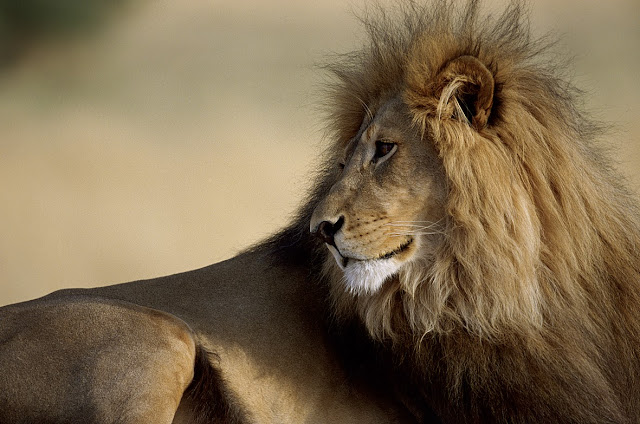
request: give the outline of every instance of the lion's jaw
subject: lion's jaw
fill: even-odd
[[[408,260],[403,260],[397,256],[407,250],[415,241],[411,238],[397,249],[380,257],[371,259],[363,258],[357,258],[358,254],[352,254],[355,256],[342,256],[349,254],[340,252],[340,244],[333,245],[325,244],[333,256],[337,265],[344,274],[344,279],[347,289],[354,294],[361,293],[372,294],[379,290],[386,280],[396,274]]]
[[[327,255],[332,267],[342,272],[345,289],[355,294],[374,294],[390,278],[397,274],[406,266],[424,255],[424,248],[434,244],[427,241],[438,233],[437,227],[442,217],[443,192],[440,164],[436,153],[412,126],[404,103],[399,98],[392,98],[373,110],[371,117],[363,122],[359,132],[347,145],[343,154],[336,159],[335,169],[343,168],[327,194],[315,208],[310,225],[311,232],[322,237],[332,257]]]

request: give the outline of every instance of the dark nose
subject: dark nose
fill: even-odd
[[[328,221],[324,221],[320,223],[315,233],[315,235],[326,243],[335,247],[335,243],[334,238],[335,234],[340,230],[344,223],[344,217],[341,216],[335,223]]]

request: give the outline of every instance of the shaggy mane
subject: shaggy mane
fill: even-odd
[[[328,132],[334,141],[327,153],[327,165],[294,225],[273,241],[280,246],[296,246],[299,257],[312,258],[314,267],[326,256],[326,249],[308,237],[308,223],[314,206],[324,197],[338,176],[333,171],[344,146],[357,132],[364,118],[392,93],[401,93],[412,108],[414,122],[429,142],[436,143],[447,174],[449,194],[444,242],[434,258],[425,258],[424,265],[411,267],[373,296],[354,297],[345,291],[340,276],[331,277],[336,314],[361,316],[374,338],[393,339],[410,335],[418,340],[431,331],[446,333],[459,326],[482,337],[500,337],[505,333],[537,332],[563,312],[597,310],[620,295],[613,290],[625,290],[629,305],[639,304],[637,287],[640,277],[638,207],[620,182],[624,179],[611,169],[598,144],[601,129],[578,109],[579,91],[557,75],[563,70],[553,60],[553,41],[546,37],[532,38],[523,3],[513,3],[500,15],[481,16],[480,1],[468,1],[460,11],[451,1],[436,1],[423,7],[413,2],[403,3],[392,17],[382,9],[367,13],[363,21],[370,40],[362,49],[340,56],[325,68],[334,76],[327,86]],[[441,120],[443,99],[437,98],[428,106],[415,101],[432,93],[432,80],[447,62],[462,55],[476,56],[492,73],[496,82],[494,106],[486,129],[478,133],[459,119]],[[593,331],[603,324],[593,315]]]
[[[479,1],[469,0],[460,9],[450,0],[436,0],[425,6],[403,1],[392,14],[376,7],[363,18],[369,41],[359,50],[340,56],[326,67],[332,77],[327,87],[328,133],[333,141],[326,154],[327,165],[294,224],[270,242],[286,256],[306,262],[330,289],[333,313],[339,318],[362,321],[373,338],[392,347],[402,362],[411,357],[408,375],[425,375],[430,385],[444,384],[450,400],[472,396],[476,387],[510,387],[526,399],[527,384],[539,384],[536,401],[545,401],[537,415],[543,423],[557,418],[547,405],[554,404],[577,422],[600,422],[601,417],[613,417],[611,422],[628,422],[622,417],[640,414],[634,391],[640,376],[640,225],[637,205],[623,186],[623,178],[611,168],[597,143],[602,131],[579,108],[579,91],[561,77],[564,64],[557,61],[550,38],[532,38],[523,4],[515,1],[501,15],[482,15]],[[324,261],[333,261],[323,245],[309,237],[309,222],[313,209],[337,180],[336,163],[347,142],[356,135],[363,121],[387,99],[400,93],[424,142],[435,144],[444,168],[448,193],[440,247],[429,256],[404,268],[376,293],[355,295],[346,291],[340,273],[322,271]],[[441,90],[436,78],[450,61],[468,55],[478,59],[494,77],[493,103],[486,126],[475,128],[450,90]],[[518,409],[517,400],[497,398],[491,401]],[[522,384],[520,374],[526,369],[531,382]],[[487,404],[490,400],[480,397],[474,405]],[[631,397],[623,407],[618,402],[623,396]],[[467,417],[478,417],[479,411],[467,411]],[[505,364],[505,351],[514,356]]]

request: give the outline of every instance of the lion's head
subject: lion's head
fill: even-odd
[[[377,113],[366,116],[357,134],[344,147],[341,157],[335,166],[340,174],[330,191],[318,204],[311,219],[311,231],[322,237],[336,261],[332,261],[344,274],[344,288],[354,294],[375,294],[387,279],[415,263],[419,268],[425,265],[418,263],[433,252],[438,243],[440,225],[444,217],[445,176],[434,146],[425,142],[418,131],[413,127],[408,107],[399,95],[382,101],[380,105],[369,105]]]
[[[370,44],[327,67],[335,77],[328,102],[332,144],[324,178],[312,200],[314,210],[309,218],[311,231],[326,243],[326,272],[332,284],[333,299],[338,312],[359,315],[375,338],[394,338],[402,334],[420,338],[429,333],[445,333],[456,327],[488,339],[515,332],[522,334],[539,331],[551,317],[594,307],[592,298],[603,278],[625,280],[639,276],[634,247],[640,245],[635,210],[594,143],[599,131],[575,107],[575,90],[556,76],[558,65],[547,61],[545,40],[532,40],[520,5],[514,5],[499,17],[480,20],[478,2],[472,1],[460,12],[444,1],[425,7],[408,4],[396,17],[384,14],[366,21]]]

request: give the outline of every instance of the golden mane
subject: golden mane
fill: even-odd
[[[295,224],[274,240],[279,247],[294,246],[299,258],[306,258],[329,289],[334,313],[339,321],[354,320],[363,324],[372,338],[389,347],[410,385],[431,399],[449,399],[426,402],[445,417],[452,408],[469,407],[466,417],[478,417],[503,405],[515,417],[531,417],[521,411],[541,408],[535,419],[554,421],[559,411],[578,422],[600,422],[605,416],[624,423],[624,417],[640,417],[640,403],[635,395],[640,374],[640,216],[636,202],[623,185],[623,178],[610,167],[599,141],[602,129],[578,108],[580,92],[562,78],[563,63],[558,63],[550,37],[532,38],[523,4],[514,2],[500,15],[481,16],[480,1],[470,0],[459,10],[452,1],[437,1],[424,7],[409,1],[392,15],[380,9],[363,18],[369,37],[368,44],[326,66],[333,77],[327,89],[328,135],[334,140],[327,150],[327,164]],[[333,169],[349,140],[357,134],[365,117],[394,92],[408,105],[414,125],[427,143],[435,143],[446,177],[447,194],[440,246],[430,256],[408,264],[373,294],[353,294],[345,290],[343,278],[334,266],[322,269],[327,249],[307,237],[311,212],[339,177]],[[447,80],[447,90],[436,76],[445,74],[452,60],[467,57],[477,58],[494,78],[493,101],[490,115],[468,113],[455,90],[483,75],[474,75],[467,81]],[[527,400],[506,400],[500,388],[507,386]],[[540,387],[525,395],[529,385]],[[480,388],[493,387],[489,395]],[[481,118],[472,122],[467,115]]]
[[[333,291],[338,310],[363,316],[371,333],[381,339],[409,332],[419,338],[431,331],[446,332],[459,325],[482,337],[498,337],[505,332],[537,331],[557,313],[598,309],[600,303],[612,301],[613,287],[636,287],[640,278],[638,209],[626,190],[620,185],[621,177],[611,170],[598,145],[599,128],[576,107],[579,91],[561,79],[549,48],[554,44],[546,38],[532,39],[522,4],[514,3],[501,15],[481,20],[479,1],[469,1],[461,12],[448,0],[427,7],[408,2],[394,17],[380,11],[363,20],[369,35],[369,44],[327,66],[335,77],[328,90],[329,130],[336,143],[330,150],[338,153],[357,132],[369,107],[391,91],[401,92],[412,111],[415,124],[436,143],[447,174],[449,192],[444,243],[428,266],[409,269],[375,295],[353,299],[338,281]],[[495,99],[488,126],[479,132],[455,119],[431,119],[456,112],[442,109],[452,102],[432,84],[436,76],[451,59],[470,54],[486,65],[495,78]],[[308,203],[312,205],[325,194],[335,178],[329,171]],[[308,207],[303,209],[300,232],[308,229]],[[634,291],[628,297],[631,306],[639,295]],[[601,323],[593,316],[594,331]]]
[[[624,186],[624,179],[611,168],[599,141],[604,131],[578,108],[580,92],[562,78],[563,67],[549,37],[532,38],[523,4],[515,1],[500,15],[481,16],[480,1],[470,0],[459,10],[452,1],[442,0],[423,7],[409,1],[392,14],[379,9],[363,19],[370,41],[359,50],[339,57],[326,67],[333,77],[327,88],[328,134],[333,141],[327,149],[326,165],[294,224],[271,241],[288,260],[306,261],[323,285],[329,286],[333,313],[338,323],[357,322],[391,355],[392,366],[402,370],[398,385],[409,387],[407,395],[400,395],[414,412],[433,408],[446,421],[494,422],[498,414],[507,422],[636,422],[640,417],[639,383],[640,365],[640,216],[636,202]],[[445,219],[438,228],[442,242],[429,256],[405,265],[375,293],[354,294],[345,289],[344,277],[332,261],[324,245],[308,236],[311,213],[340,177],[335,169],[345,148],[381,101],[398,93],[409,108],[413,124],[426,143],[434,143],[446,177]],[[476,58],[493,77],[491,114],[465,110],[463,86],[477,84],[484,68],[464,81],[438,79],[452,67],[464,62],[466,57]]]

